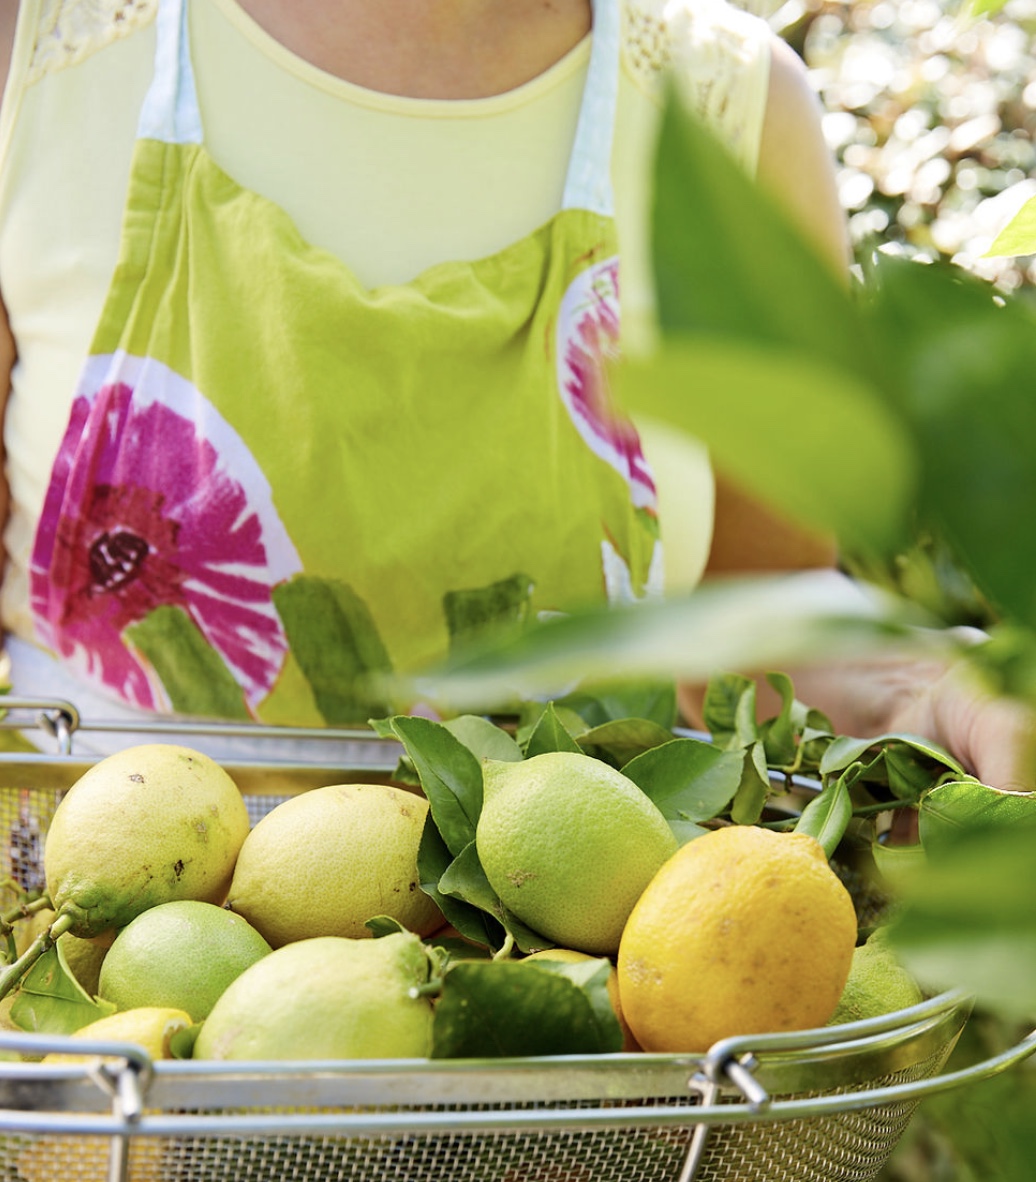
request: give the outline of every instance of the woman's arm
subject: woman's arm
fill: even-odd
[[[846,221],[838,196],[832,157],[822,134],[821,107],[801,59],[783,41],[775,40],[771,62],[767,106],[763,125],[757,169],[757,181],[774,198],[809,243],[839,276],[846,276],[850,253]],[[706,574],[730,574],[832,566],[837,559],[833,539],[811,533],[755,500],[718,471],[717,475],[713,538]]]

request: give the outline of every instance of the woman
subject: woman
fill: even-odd
[[[73,698],[88,715],[162,712],[321,726],[364,719],[380,707],[360,690],[365,675],[424,665],[480,632],[588,600],[645,596],[662,587],[659,532],[666,540],[670,587],[694,585],[711,553],[712,569],[784,568],[829,561],[827,546],[780,523],[721,484],[713,507],[711,477],[699,452],[636,432],[608,406],[601,368],[617,344],[620,298],[625,345],[635,347],[651,314],[644,226],[661,69],[671,62],[691,101],[838,268],[846,262],[844,229],[815,102],[800,64],[760,21],[716,1],[543,0],[391,0],[21,0],[17,25],[6,29],[11,69],[0,115],[0,288],[10,319],[11,388],[4,426],[10,502],[2,609],[15,691]],[[843,724],[858,720],[856,688]],[[912,701],[925,683],[905,678]],[[947,740],[934,716],[926,733]]]

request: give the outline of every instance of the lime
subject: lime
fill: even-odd
[[[678,844],[662,813],[635,783],[604,762],[581,753],[549,752],[518,762],[484,761],[484,801],[476,832],[476,848],[486,877],[505,906],[524,923],[556,944],[587,953],[610,955],[617,950],[624,923],[641,892]]]
[[[99,995],[124,1011],[144,1006],[177,1008],[189,1012],[195,1021],[204,1019],[227,986],[249,966],[272,950],[264,939],[244,918],[214,904],[192,900],[180,900],[161,904],[144,911],[119,932],[102,962],[99,979]]]

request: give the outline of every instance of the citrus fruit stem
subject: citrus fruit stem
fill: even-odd
[[[500,948],[492,955],[492,961],[509,959],[514,947],[515,942],[513,934],[508,931]]]
[[[49,896],[43,895],[28,902],[21,903],[16,907],[0,915],[0,932],[6,934],[18,920],[23,919],[52,906]]]
[[[32,965],[55,943],[58,938],[72,927],[74,920],[70,913],[59,913],[53,922],[31,942],[23,953],[0,973],[0,998],[5,997],[19,982]]]
[[[437,997],[441,992],[443,983],[442,978],[430,978],[429,980],[418,985],[410,987],[407,992],[408,997],[415,999],[422,997]]]

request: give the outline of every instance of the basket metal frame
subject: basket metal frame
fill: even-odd
[[[951,990],[906,1009],[862,1021],[809,1030],[724,1039],[700,1056],[644,1053],[485,1060],[391,1060],[228,1063],[196,1060],[152,1062],[143,1048],[132,1044],[0,1031],[0,1050],[38,1057],[54,1052],[82,1057],[63,1063],[0,1061],[0,1133],[100,1136],[111,1138],[109,1182],[124,1182],[131,1137],[396,1136],[437,1133],[615,1129],[672,1126],[694,1130],[678,1182],[694,1180],[711,1131],[722,1125],[818,1118],[904,1103],[993,1078],[1036,1053],[1036,1029],[1006,1049],[966,1068],[899,1083],[781,1098],[801,1088],[802,1065],[821,1066],[837,1081],[839,1072],[887,1054],[909,1039],[937,1038],[952,1046],[970,1014],[971,1000],[962,990]],[[27,720],[56,743],[56,753],[0,752],[0,769],[44,789],[65,790],[99,758],[72,753],[77,731],[166,734],[172,742],[186,735],[314,740],[346,740],[369,744],[372,758],[348,768],[319,761],[240,761],[223,763],[244,794],[283,793],[286,777],[297,791],[331,782],[390,774],[398,748],[365,728],[319,730],[200,722],[84,722],[73,704],[62,700],[4,697],[0,728],[27,730]],[[517,1098],[586,1099],[590,1107],[466,1110],[463,1104]],[[684,1103],[637,1104],[648,1096],[687,1097]],[[820,790],[814,781],[795,776],[795,788],[808,794]],[[359,1111],[273,1111],[268,1109],[351,1107]],[[218,1113],[183,1112],[192,1108],[216,1108]],[[678,733],[708,739],[708,735],[684,729]]]

